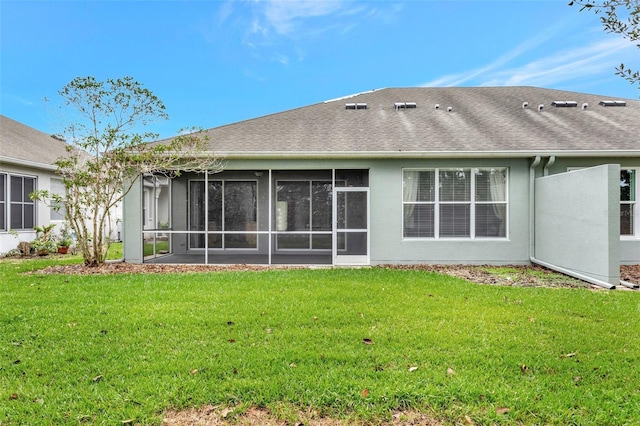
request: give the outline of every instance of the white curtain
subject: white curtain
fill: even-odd
[[[490,170],[490,185],[491,201],[494,202],[493,209],[496,216],[503,224],[505,220],[506,210],[504,202],[506,199],[506,170],[502,169]]]
[[[419,175],[420,171],[403,171],[403,201],[412,203],[417,201]],[[404,203],[404,223],[405,227],[410,225],[413,226],[413,218],[414,204],[408,204]]]

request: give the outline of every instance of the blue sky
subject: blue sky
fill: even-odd
[[[596,15],[568,6],[568,0],[448,1],[255,0],[247,1],[0,1],[0,113],[45,132],[59,131],[55,118],[42,99],[57,99],[57,91],[77,76],[93,76],[99,79],[132,76],[154,92],[166,105],[170,120],[153,123],[149,129],[166,138],[189,126],[209,128],[316,103],[364,91],[388,87],[433,86],[487,86],[528,85],[598,94],[614,98],[639,98],[639,89],[614,74],[614,67],[622,63],[640,69],[640,49],[616,35],[604,33]]]

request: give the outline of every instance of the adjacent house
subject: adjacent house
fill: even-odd
[[[16,248],[19,241],[32,241],[35,236],[34,226],[43,226],[51,223],[62,224],[64,219],[62,214],[30,199],[29,194],[36,190],[48,190],[53,193],[64,195],[64,186],[60,177],[56,173],[56,168],[53,164],[57,158],[66,154],[65,142],[0,114],[0,253],[5,253]]]
[[[64,197],[65,189],[61,176],[56,173],[57,168],[54,164],[57,159],[67,155],[66,142],[60,137],[44,133],[5,116],[0,115],[0,253],[6,253],[16,248],[19,241],[31,241],[36,237],[34,227],[55,224],[54,233],[58,234],[65,225],[64,208],[56,210],[45,203],[31,200],[29,194],[37,190],[45,190]],[[122,212],[118,204],[113,212],[109,229],[112,229],[111,240],[120,240]]]
[[[500,264],[539,263],[603,285],[619,283],[619,264],[640,264],[640,101],[532,87],[472,87],[468,88],[388,88],[363,93],[210,129],[210,155],[225,159],[224,171],[214,174],[185,174],[172,180],[152,175],[143,176],[124,201],[125,260],[130,262],[366,265],[432,263]]]

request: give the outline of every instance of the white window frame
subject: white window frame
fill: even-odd
[[[23,179],[23,185],[25,178],[34,180],[33,190],[37,192],[38,186],[38,177],[36,176],[17,173],[6,173],[6,185],[5,198],[6,202],[5,209],[5,217],[6,227],[5,231],[9,230],[22,231],[31,231],[34,227],[38,225],[38,216],[37,203],[32,200],[12,201],[11,192],[12,192],[11,185],[11,177],[18,177]],[[33,227],[25,228],[11,228],[11,206],[17,204],[23,205],[29,204],[33,206]],[[24,210],[23,208],[22,217],[22,222],[24,226]]]
[[[634,233],[629,235],[624,235],[620,234],[620,240],[636,240],[640,239],[640,167],[629,167],[621,165],[619,170],[634,170],[636,182],[635,183],[636,190],[635,195],[635,201],[629,202],[624,202],[619,199],[619,204],[633,204],[633,214],[634,214],[632,226],[633,226]],[[567,167],[568,172],[583,169],[587,167]],[[618,199],[620,198],[620,194],[618,194]]]
[[[405,171],[413,172],[434,171],[434,182],[435,192],[433,201],[415,201],[413,202],[404,200],[404,185],[400,195],[402,204],[402,240],[463,240],[467,241],[472,240],[486,241],[491,240],[498,240],[503,241],[509,239],[509,226],[510,222],[509,211],[509,180],[510,171],[509,167],[503,166],[484,166],[482,167],[409,168],[403,168],[401,172],[401,182],[404,182]],[[404,215],[405,205],[410,204],[417,205],[421,204],[434,206],[434,233],[433,237],[417,237],[405,236],[405,224]],[[506,172],[505,194],[505,201],[476,201],[476,174],[478,170],[490,170],[492,169],[503,170]],[[504,236],[476,236],[476,206],[488,204],[503,204],[505,207],[505,229]],[[470,191],[470,201],[440,201],[440,171],[469,171],[471,176]],[[440,235],[440,207],[444,205],[469,205],[470,210],[469,215],[469,236],[454,236],[452,237]]]
[[[8,229],[8,211],[7,207],[8,203],[8,189],[7,191],[8,183],[8,173],[0,173],[0,174],[4,179],[3,185],[0,188],[0,195],[2,195],[2,200],[0,200],[0,210],[4,219],[4,223],[0,225],[0,232],[6,232]]]
[[[624,201],[620,200],[620,204],[629,204],[633,205],[632,211],[633,211],[632,225],[633,229],[633,234],[624,235],[620,235],[621,240],[635,240],[640,239],[640,171],[640,167],[629,167],[621,166],[620,169],[623,170],[633,170],[635,179],[635,188],[634,201]]]

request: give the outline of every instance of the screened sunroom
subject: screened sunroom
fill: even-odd
[[[143,178],[142,220],[143,226],[143,261],[157,263],[245,264],[369,264],[369,170],[331,170],[228,170],[214,174],[186,174],[174,179],[150,175]]]

